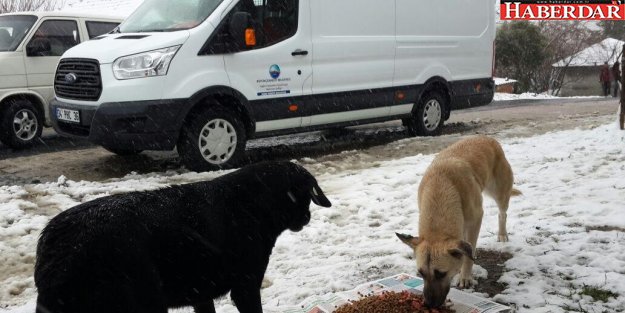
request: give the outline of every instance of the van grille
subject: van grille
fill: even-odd
[[[56,95],[62,98],[67,99],[93,101],[97,101],[100,97],[102,89],[99,61],[91,59],[70,59],[61,59],[58,66],[55,77],[55,84],[54,84]],[[68,79],[67,75],[74,74],[73,78]]]

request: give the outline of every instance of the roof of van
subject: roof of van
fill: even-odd
[[[75,17],[96,19],[100,19],[115,20],[120,22],[123,21],[124,17],[111,15],[100,14],[96,14],[87,12],[73,11],[27,11],[23,12],[17,12],[2,14],[0,16],[11,15],[34,15],[40,18],[43,17]]]

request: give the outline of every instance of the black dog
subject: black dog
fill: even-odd
[[[171,307],[193,306],[197,313],[215,312],[213,299],[231,292],[232,299],[241,313],[262,312],[260,290],[263,277],[277,237],[285,230],[299,231],[309,222],[311,215],[309,209],[310,201],[327,208],[331,205],[312,175],[302,167],[288,162],[274,162],[253,165],[211,181],[170,187],[165,189],[104,197],[74,207],[53,218],[43,231],[37,247],[37,259],[34,278],[38,290],[37,313],[167,313]]]

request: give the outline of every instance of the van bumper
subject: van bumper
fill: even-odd
[[[486,78],[484,79],[475,79],[451,82],[452,92],[452,97],[451,110],[457,110],[486,105],[490,104],[493,100],[495,91],[495,84],[493,78]]]
[[[85,138],[91,142],[112,149],[141,150],[173,150],[177,143],[182,122],[181,114],[185,103],[185,99],[126,102],[104,103],[98,106],[80,105],[67,103],[57,99],[51,102],[49,111],[53,127],[59,134],[70,137]],[[80,112],[80,123],[65,122],[57,119],[57,108],[76,110]]]

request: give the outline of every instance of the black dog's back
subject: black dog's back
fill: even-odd
[[[260,305],[259,287],[276,237],[295,221],[303,226],[311,216],[308,210],[311,196],[301,190],[318,187],[313,177],[301,167],[287,162],[254,165],[211,181],[171,187],[165,189],[104,197],[73,207],[53,218],[43,231],[38,244],[35,282],[38,289],[37,313],[162,312],[167,312],[167,308],[192,305],[204,306],[209,301],[230,291],[240,311],[247,305],[235,299],[235,295],[249,299],[251,311],[256,312]],[[321,192],[322,205],[330,204]]]
[[[156,299],[151,296],[167,294],[167,290],[152,290],[166,280],[189,282],[201,272],[215,280],[225,269],[222,264],[214,264],[223,258],[219,254],[219,247],[227,245],[224,228],[228,217],[218,197],[208,196],[199,193],[200,186],[206,194],[213,194],[212,183],[200,183],[183,186],[177,186],[160,190],[109,196],[76,206],[54,217],[42,233],[37,250],[37,262],[35,270],[35,279],[40,294],[57,294],[59,290],[66,295],[75,294],[74,301],[59,303],[59,308],[71,306],[73,302],[84,303],[81,299],[89,299],[93,290],[112,295],[111,302],[102,307],[110,309],[110,303],[122,302],[118,297],[126,295],[134,300],[143,296],[137,292],[145,291],[146,302],[165,303],[165,299]],[[95,305],[90,308],[72,307],[66,312],[94,312]],[[210,290],[210,293],[224,293],[228,291]],[[211,212],[209,217],[201,213]],[[219,267],[220,271],[209,271]],[[171,290],[175,297],[176,290]]]

